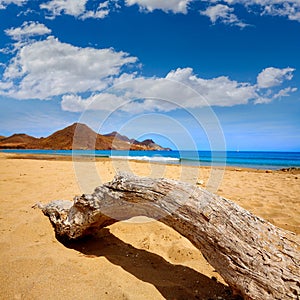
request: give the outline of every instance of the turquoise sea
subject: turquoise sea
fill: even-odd
[[[98,150],[78,150],[74,151],[68,150],[1,150],[2,152],[11,153],[34,154],[69,155],[67,156],[77,155],[81,156],[110,157],[115,159],[136,160],[150,161],[152,162],[174,164],[181,164],[195,166],[227,166],[242,167],[260,169],[277,169],[295,167],[300,168],[300,152],[274,152],[240,151],[241,152],[233,151],[222,152],[214,151],[215,152],[207,151],[132,151]]]

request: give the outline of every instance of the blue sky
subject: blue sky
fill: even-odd
[[[227,0],[223,1],[175,0],[39,0],[0,0],[0,49],[0,135],[7,136],[16,132],[24,132],[36,136],[45,136],[74,122],[83,121],[101,134],[115,130],[134,138],[154,138],[158,143],[180,149],[210,149],[280,151],[300,151],[300,5],[298,0]]]

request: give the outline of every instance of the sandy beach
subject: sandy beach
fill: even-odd
[[[83,242],[67,247],[58,241],[48,219],[38,210],[31,209],[37,201],[44,203],[59,199],[71,200],[76,195],[92,191],[94,187],[112,179],[118,170],[128,170],[142,176],[165,177],[184,181],[214,190],[218,194],[233,201],[246,209],[280,227],[300,234],[300,175],[295,172],[267,171],[233,168],[227,168],[223,175],[222,170],[213,171],[209,168],[183,167],[176,165],[152,165],[141,162],[112,161],[108,159],[102,159],[95,162],[79,162],[75,164],[68,158],[25,157],[16,159],[15,155],[0,153],[0,162],[1,168],[0,179],[1,199],[0,203],[1,233],[0,247],[1,251],[0,292],[0,299],[230,299],[226,285],[217,272],[205,261],[200,252],[186,239],[173,230],[159,222],[138,218],[125,222],[119,222],[101,231],[98,237],[91,241]],[[89,175],[96,172],[97,176]]]

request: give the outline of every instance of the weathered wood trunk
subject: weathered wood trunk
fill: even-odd
[[[185,183],[164,179],[141,178],[130,175],[123,174],[115,177],[113,181],[96,188],[93,194],[74,198],[74,202],[66,201],[55,201],[45,205],[37,204],[50,219],[58,236],[69,239],[76,239],[119,221],[135,216],[142,215],[157,219],[171,227],[190,240],[203,254],[208,261],[218,272],[233,290],[247,299],[300,299],[300,265],[299,240],[296,235],[279,228],[254,215],[230,201],[199,188]]]

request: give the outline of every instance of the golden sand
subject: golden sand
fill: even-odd
[[[143,223],[135,222],[138,218],[129,222],[119,222],[101,231],[98,238],[67,247],[58,241],[48,219],[40,211],[30,208],[38,201],[45,203],[59,199],[71,200],[77,194],[88,192],[95,186],[112,179],[117,170],[128,170],[142,176],[161,176],[185,181],[213,189],[220,185],[216,193],[232,200],[246,209],[280,227],[300,234],[300,175],[287,172],[269,172],[241,169],[226,169],[222,181],[213,182],[214,173],[208,168],[201,168],[155,165],[139,162],[112,161],[108,159],[102,159],[93,164],[93,170],[83,162],[74,165],[69,159],[12,159],[13,155],[0,153],[0,189],[1,193],[0,210],[0,227],[1,231],[0,244],[1,257],[0,280],[0,299],[182,299],[201,299],[216,298],[223,293],[226,288],[222,279],[205,260],[197,249],[186,239],[173,230],[157,221]],[[96,170],[98,177],[88,177]]]

